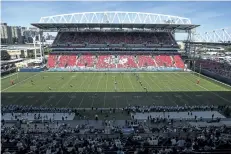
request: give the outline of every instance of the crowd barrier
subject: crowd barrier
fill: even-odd
[[[124,68],[115,68],[105,69],[101,68],[103,69],[87,68],[52,68],[48,69],[48,71],[53,72],[80,72],[84,71],[89,72],[137,72],[135,71],[144,72],[156,72],[161,71],[161,72],[178,71],[182,71],[184,70],[180,68],[170,67],[154,67],[156,68],[152,67],[154,68],[128,68],[130,69]]]
[[[21,68],[20,67],[19,72],[40,72],[44,71],[44,68]]]

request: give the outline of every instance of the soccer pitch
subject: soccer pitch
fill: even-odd
[[[85,72],[42,72],[38,73],[18,73],[5,77],[1,79],[2,105],[12,104],[51,107],[62,107],[85,108],[97,107],[98,108],[121,108],[130,105],[159,105],[163,106],[168,105],[173,106],[177,105],[181,106],[188,105],[231,105],[231,87],[203,76],[199,76],[190,72],[173,72],[133,73]],[[10,81],[14,80],[15,85],[11,85]],[[198,77],[200,80],[200,84],[196,84]],[[139,79],[134,75],[138,73]],[[145,86],[148,92],[144,88]]]

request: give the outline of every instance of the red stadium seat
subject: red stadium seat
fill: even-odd
[[[116,66],[115,62],[113,58],[113,55],[99,55],[98,57],[98,61],[96,65],[96,68],[116,68]]]
[[[130,55],[120,55],[119,58],[118,65],[117,63],[117,68],[138,68],[137,64],[134,59],[134,56]]]
[[[178,68],[182,68],[183,70],[184,66],[184,63],[179,55],[175,55],[174,57],[173,55],[173,58],[175,62],[175,66]]]
[[[154,61],[154,58],[153,60],[151,56],[143,55],[139,55],[138,58],[138,66],[141,67],[153,66],[156,67],[156,65]]]
[[[94,65],[94,57],[96,56],[90,55],[81,55],[77,62],[77,66],[80,67],[86,67],[84,66],[89,67],[93,67]]]
[[[155,59],[159,67],[173,67],[173,63],[171,57],[167,55],[157,55],[159,56],[155,56]]]

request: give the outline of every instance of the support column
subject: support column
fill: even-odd
[[[42,48],[41,46],[43,58],[43,62],[45,62],[45,58],[44,49],[44,41],[43,43],[44,40],[43,31],[41,31],[42,41]]]
[[[187,55],[190,54],[191,46],[192,37],[192,33],[190,29],[188,32],[188,36],[185,44],[185,50]]]
[[[35,60],[37,57],[36,47],[35,44],[36,36],[33,37],[34,50]]]
[[[40,52],[40,56],[42,59],[42,50],[41,37],[41,31],[39,31],[39,42]]]

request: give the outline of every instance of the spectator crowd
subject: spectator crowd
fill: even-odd
[[[117,131],[112,132],[110,135],[105,135],[103,131],[97,131],[93,127],[88,133],[82,134],[79,133],[81,129],[88,129],[85,127],[80,127],[72,128],[68,125],[64,124],[57,129],[51,128],[49,126],[45,127],[46,132],[39,131],[42,128],[38,128],[37,124],[34,124],[34,128],[29,131],[25,128],[19,128],[15,126],[8,127],[3,125],[1,131],[1,135],[2,153],[5,154],[14,153],[12,152],[23,154],[31,153],[32,154],[36,153],[53,154],[69,153],[76,154],[89,154],[93,153],[97,154],[101,154],[105,153],[110,154],[123,154],[127,153],[134,154],[176,154],[181,153],[206,152],[217,151],[229,153],[231,149],[231,139],[227,137],[231,133],[231,129],[225,126],[219,127],[211,127],[199,128],[190,126],[186,127],[172,127],[166,126],[156,129],[152,128],[153,132],[152,133],[148,133],[136,131],[130,134],[125,134],[121,132],[121,128],[116,127]],[[168,131],[172,128],[172,132]]]
[[[1,151],[4,154],[16,153],[21,154],[64,154],[68,153],[75,154],[128,154],[177,154],[181,153],[208,152],[214,151],[219,152],[230,153],[231,147],[231,129],[225,125],[214,127],[216,126],[199,127],[187,124],[183,122],[176,124],[172,122],[167,122],[163,120],[152,122],[155,125],[147,125],[145,121],[131,120],[126,120],[124,125],[115,125],[115,120],[103,120],[100,128],[89,125],[89,121],[84,124],[79,124],[74,127],[69,124],[68,121],[51,121],[47,120],[42,123],[33,122],[24,124],[23,123],[10,125],[2,119],[1,123],[2,127],[1,132],[1,142],[2,146]],[[158,112],[177,111],[214,110],[221,110],[225,106],[177,106],[173,107],[161,106],[129,106],[119,110],[122,112]],[[63,112],[65,113],[78,112],[78,110],[69,108],[56,108],[10,105],[2,107],[2,116],[6,113],[41,113],[45,112],[52,113],[58,113]],[[116,109],[109,109],[110,114],[116,113]],[[104,109],[91,108],[90,110],[98,110],[102,113]]]
[[[220,62],[213,60],[207,59],[205,60],[200,60],[196,61],[196,67],[207,70],[207,71],[212,72],[218,75],[225,77],[229,79],[231,79],[231,64],[226,62]]]
[[[129,33],[107,32],[108,33],[92,32],[86,32],[82,33],[74,32],[59,32],[54,42],[54,45],[67,44],[71,45],[76,44],[122,44],[120,43],[129,44],[159,44],[172,45],[176,45],[176,43],[174,39],[171,34],[166,32],[156,33],[137,33],[133,32]]]

